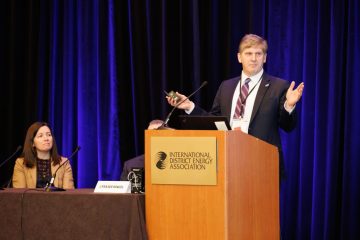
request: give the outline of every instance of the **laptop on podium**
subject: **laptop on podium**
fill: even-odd
[[[227,130],[231,130],[231,129],[228,118],[225,116],[203,116],[183,115],[179,115],[180,129],[187,130],[218,130],[216,123],[219,124],[219,122],[222,126],[226,126]]]

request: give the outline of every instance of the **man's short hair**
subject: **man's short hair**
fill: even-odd
[[[246,34],[241,40],[239,45],[238,52],[241,53],[246,49],[254,46],[262,48],[264,54],[266,54],[267,53],[268,45],[266,40],[259,36],[254,34]]]

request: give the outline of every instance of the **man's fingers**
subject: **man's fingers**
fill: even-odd
[[[300,93],[302,93],[304,88],[304,84],[302,81],[301,85],[300,83],[296,90]]]
[[[292,81],[290,86],[289,89],[290,90],[292,91],[294,89],[295,83],[296,82]]]

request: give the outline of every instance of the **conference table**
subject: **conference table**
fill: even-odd
[[[64,240],[73,239],[79,240],[84,239],[129,239],[134,240],[143,239],[147,239],[145,220],[145,196],[142,194],[118,194],[94,193],[94,189],[81,189],[69,190],[61,192],[46,192],[41,189],[13,189],[10,188],[0,191],[0,240],[34,239],[38,240],[45,239],[49,239],[53,240],[60,239]]]

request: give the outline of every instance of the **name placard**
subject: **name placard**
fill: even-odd
[[[99,193],[131,193],[131,185],[130,181],[98,181],[96,186],[94,192]]]
[[[151,137],[151,184],[175,184],[198,185],[217,185],[217,152],[216,137]]]

